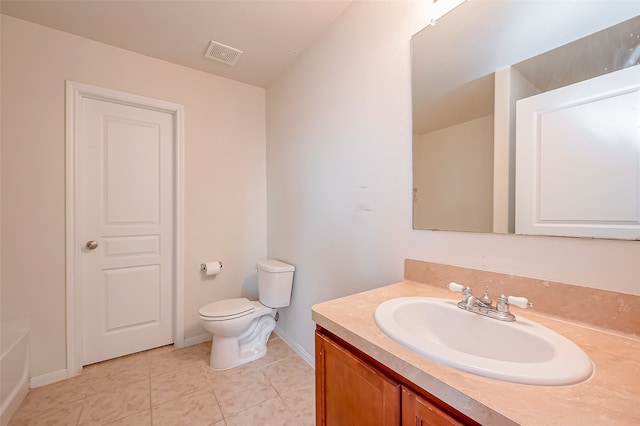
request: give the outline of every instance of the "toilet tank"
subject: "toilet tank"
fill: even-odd
[[[272,259],[265,259],[257,262],[256,266],[257,270],[257,274],[259,299],[262,304],[269,307],[275,308],[288,306],[290,302],[293,278],[295,267],[286,263]]]

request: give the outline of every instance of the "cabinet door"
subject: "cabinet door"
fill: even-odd
[[[316,410],[317,424],[334,426],[345,425],[376,425],[387,426],[400,424],[400,386],[372,368],[354,355],[316,332]]]
[[[463,425],[427,400],[403,387],[402,390],[402,426],[442,426]]]

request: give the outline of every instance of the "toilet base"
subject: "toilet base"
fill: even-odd
[[[210,362],[210,367],[215,370],[225,370],[236,367],[261,358],[265,356],[267,352],[267,342],[271,333],[275,328],[276,322],[272,315],[268,314],[260,317],[253,321],[248,330],[239,336],[232,336],[228,337],[213,335]]]

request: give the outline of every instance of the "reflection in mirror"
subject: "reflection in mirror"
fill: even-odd
[[[467,1],[439,20],[436,25],[427,27],[412,38],[413,151],[413,228],[418,229],[512,233],[515,227],[515,105],[517,100],[638,64],[640,57],[640,2],[614,1],[575,2],[569,1]]]
[[[640,65],[627,68],[525,98],[517,102],[516,117],[516,233],[525,234],[626,239],[636,240],[640,235],[640,215],[638,210],[640,195],[640,130],[638,125],[640,116]]]

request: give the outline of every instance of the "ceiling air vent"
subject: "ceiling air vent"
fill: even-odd
[[[239,50],[215,41],[212,41],[206,51],[204,56],[210,59],[222,62],[229,65],[235,65],[243,51]]]

